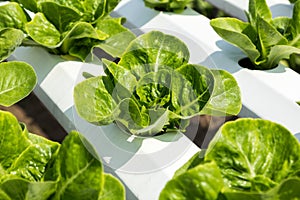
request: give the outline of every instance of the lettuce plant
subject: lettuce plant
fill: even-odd
[[[69,55],[84,60],[94,47],[99,47],[114,57],[120,56],[130,41],[136,36],[121,25],[125,21],[121,18],[112,18],[108,15],[120,1],[116,0],[93,1],[89,0],[82,1],[78,0],[69,1],[53,0],[36,0],[30,1],[19,0],[0,6],[0,30],[4,29],[13,28],[19,30],[19,35],[21,30],[28,36],[24,40],[21,36],[17,36],[12,38],[7,38],[7,43],[4,50],[12,50],[9,45],[19,46],[21,41],[23,45],[36,45],[44,47],[54,54],[65,55]],[[6,53],[2,52],[0,56]],[[31,20],[30,16],[34,17]]]
[[[168,131],[180,130],[184,131],[191,117],[202,114],[225,115],[237,115],[241,108],[240,91],[236,81],[228,72],[221,70],[212,70],[196,64],[189,64],[189,51],[186,45],[180,40],[172,35],[168,35],[158,31],[153,31],[142,35],[132,41],[118,63],[115,63],[107,60],[103,60],[106,75],[90,78],[76,85],[74,92],[74,101],[77,112],[83,118],[89,122],[101,125],[107,125],[114,122],[122,129],[135,135],[149,136]]]
[[[37,135],[29,133],[24,124],[19,124],[16,118],[8,112],[0,111],[0,173],[0,199],[5,200],[22,200],[26,199],[43,200],[76,199],[80,200],[85,199],[125,199],[125,191],[123,186],[117,179],[110,175],[103,172],[103,167],[99,159],[94,157],[86,148],[82,141],[82,136],[77,132],[71,132],[64,140],[61,145]]]
[[[146,6],[157,10],[172,12],[182,12],[187,6],[191,1],[192,0],[144,0]]]
[[[176,172],[174,176],[166,185],[160,195],[160,200],[183,199],[224,200],[237,200],[244,199],[263,200],[300,199],[299,189],[300,185],[300,146],[299,142],[287,129],[280,125],[266,120],[258,119],[240,119],[233,122],[228,122],[221,127],[209,145],[208,149],[204,152],[197,153],[183,166]]]
[[[234,18],[219,18],[211,20],[210,24],[219,35],[225,40],[241,49],[247,56],[253,66],[248,66],[249,68],[262,69],[262,70],[275,68],[282,59],[288,59],[291,54],[296,53],[300,53],[300,49],[296,46],[294,44],[299,42],[299,17],[300,15],[298,11],[299,7],[299,3],[295,5],[293,19],[286,17],[279,17],[272,19],[271,12],[265,0],[249,0],[249,9],[247,14],[248,22],[244,22]]]

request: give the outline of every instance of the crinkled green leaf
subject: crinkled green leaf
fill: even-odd
[[[113,122],[113,113],[117,106],[112,97],[110,93],[106,90],[107,85],[109,85],[109,81],[107,81],[107,78],[99,76],[99,77],[90,78],[82,82],[77,85],[74,90],[74,101],[76,109],[79,115],[89,122],[99,123],[100,124],[105,125]],[[107,87],[112,87],[111,85]]]
[[[214,29],[223,39],[232,44],[238,47],[249,57],[252,62],[257,60],[259,58],[260,54],[260,53],[250,37],[243,32],[248,32],[247,28],[248,29],[252,29],[251,25],[249,23],[243,22],[237,19],[231,18],[215,18],[217,19],[213,19],[209,22]]]
[[[17,102],[27,96],[33,89],[37,82],[37,78],[34,69],[29,65],[23,62],[15,61],[12,62],[0,63],[0,71],[1,69],[0,78],[0,105],[9,106]]]
[[[167,67],[171,69],[175,69],[187,63],[189,59],[189,51],[186,45],[180,40],[172,35],[168,35],[158,31],[151,31],[150,33],[144,34],[132,41],[124,53],[119,63],[122,66],[137,72],[136,73],[139,77],[148,72],[144,70],[154,71],[154,72],[158,71],[158,68]],[[151,65],[150,69],[148,69],[147,65]]]
[[[201,110],[201,113],[204,114],[214,115],[214,116],[218,115],[222,116],[227,115],[236,115],[240,112],[242,104],[241,103],[241,94],[240,89],[236,81],[233,76],[229,73],[223,70],[211,70],[214,76],[215,83],[214,84],[214,88],[210,98],[208,102],[205,106],[203,110]]]
[[[259,19],[257,19],[258,16],[265,20],[265,21],[269,21],[268,22],[272,20],[272,14],[270,10],[268,4],[267,6],[266,0],[249,0],[249,6],[248,4],[250,20],[249,20],[255,27],[256,21],[259,21]]]
[[[293,10],[293,14],[291,24],[292,22],[291,31],[291,32],[293,36],[296,40],[300,40],[300,35],[299,37],[300,31],[300,2],[297,2],[294,6]]]
[[[0,163],[1,167],[5,170],[11,166],[11,165],[14,161],[27,147],[30,144],[28,140],[26,140],[26,135],[23,134],[21,127],[18,122],[16,118],[10,113],[2,111],[0,111],[0,134],[1,140],[0,138],[1,143],[0,154]]]
[[[93,22],[108,15],[117,5],[119,2],[119,0],[87,0],[83,1],[77,0],[49,0],[67,8],[68,8],[78,13],[82,16],[82,20],[89,22]]]
[[[0,52],[0,62],[1,62],[10,56],[17,47],[20,46],[24,38],[24,35],[22,31],[17,29],[11,28],[5,28],[0,30],[0,47],[1,45]]]
[[[56,28],[58,30],[62,33],[67,30],[71,28],[71,27],[75,22],[80,21],[81,16],[79,13],[72,9],[68,7],[58,4],[54,2],[42,2],[40,3],[41,9],[41,11],[45,16]]]
[[[92,53],[93,48],[98,47],[102,48],[108,53],[116,57],[121,56],[131,40],[135,38],[135,35],[121,25],[122,20],[117,19],[113,19],[109,17],[110,12],[117,6],[120,0],[87,0],[83,1],[79,0],[34,0],[30,1],[18,0],[14,0],[20,4],[15,3],[11,3],[0,8],[0,21],[0,31],[3,26],[15,27],[27,32],[33,42],[27,42],[26,45],[40,45],[48,48],[51,53],[63,55],[70,55],[84,61],[89,54]],[[34,19],[28,23],[29,15],[23,12],[21,6],[35,13]]]
[[[169,121],[168,114],[169,114],[167,109],[160,108],[154,109],[147,109],[144,107],[140,108],[134,100],[127,98],[120,102],[119,107],[119,112],[115,119],[117,123],[122,125],[126,130],[135,135],[148,136],[152,136],[160,132],[162,132],[165,125],[168,124],[168,119]]]
[[[104,19],[99,21],[96,25],[96,29],[100,30],[105,33],[109,35],[109,37],[105,40],[97,45],[99,47],[114,57],[121,57],[121,56],[129,44],[135,37],[135,35],[127,29],[126,28],[121,25],[123,24],[118,23],[116,19],[108,18],[109,19]]]
[[[86,12],[91,13],[89,14],[93,15],[93,20],[100,20],[100,19],[105,17],[106,16],[117,6],[120,1],[121,0],[86,0],[84,5],[85,5]]]
[[[1,145],[0,154],[0,164],[2,169],[5,170],[7,175],[12,175],[23,178],[30,181],[40,181],[46,169],[47,164],[51,160],[52,156],[56,151],[58,147],[57,143],[45,140],[41,140],[37,143],[29,139],[29,134],[26,127],[20,125],[15,117],[11,114],[7,112],[0,111],[0,120],[1,126],[0,134],[1,140],[0,147]],[[26,130],[22,130],[23,127]]]
[[[171,86],[172,94],[172,105],[174,108],[174,112],[181,115],[184,119],[186,117],[190,118],[192,116],[199,115],[201,111],[208,102],[213,90],[214,84],[214,80],[213,75],[210,70],[202,66],[198,65],[188,64],[176,69],[172,76],[172,88]]]
[[[57,178],[55,175],[51,178],[52,174],[47,174],[44,181],[50,180],[57,181],[57,188],[53,199],[69,199],[80,200],[84,199],[91,200],[98,199],[99,195],[103,188],[104,182],[103,174],[103,170],[101,162],[90,153],[82,141],[80,137],[79,133],[73,131],[68,134],[62,143],[56,159],[53,164],[53,168],[59,176]]]
[[[287,38],[287,37],[291,37],[289,35],[289,30],[291,22],[291,19],[288,17],[280,16],[275,18],[271,21],[271,25],[275,27],[277,31]]]
[[[109,174],[104,174],[104,186],[103,190],[100,195],[98,199],[101,200],[111,200],[116,199],[121,200],[125,200],[125,189],[121,182],[113,176]]]
[[[13,0],[14,2],[18,2],[23,7],[28,10],[35,13],[38,12],[38,2],[46,1],[44,0],[30,0],[32,1],[24,0]]]
[[[168,71],[168,70],[163,69],[156,72],[150,72],[143,76],[141,78],[137,83],[136,88],[136,93],[139,97],[139,101],[143,103],[147,108],[150,108],[158,106],[163,107],[168,107],[170,103],[171,99],[172,83],[174,81],[179,84],[182,83],[175,80],[173,79],[173,75],[172,71]],[[193,100],[197,97],[193,96]],[[192,91],[191,86],[189,91]]]
[[[269,54],[267,59],[268,59],[266,64],[264,64],[266,70],[269,67],[276,65],[283,59],[289,59],[291,54],[300,54],[300,48],[292,47],[294,46],[284,45],[277,45],[273,47],[272,47]]]
[[[32,21],[26,24],[26,30],[29,35],[34,41],[47,47],[54,48],[58,46],[61,41],[61,35],[54,25],[47,20],[43,13],[37,13],[34,17]]]
[[[87,56],[89,54],[93,51],[92,50],[97,43],[97,41],[101,41],[106,39],[110,36],[105,33],[101,31],[96,29],[90,24],[86,22],[80,22],[75,24],[73,28],[65,35],[61,43],[61,49],[62,53],[68,53],[71,55],[81,58],[81,60],[84,60]]]
[[[168,182],[160,194],[159,199],[162,200],[188,200],[192,199],[211,200],[216,200],[223,186],[223,182],[222,177],[217,165],[213,162],[205,163],[206,164],[199,165],[177,176]]]
[[[39,143],[41,144],[32,144],[25,149],[22,153],[21,156],[14,161],[8,170],[9,173],[12,174],[16,175],[30,181],[37,181],[41,180],[41,179],[44,174],[46,167],[47,164],[51,158],[53,154],[51,146],[47,144]]]
[[[109,72],[117,82],[118,83],[120,84],[129,91],[132,92],[133,92],[137,83],[136,79],[131,72],[131,71],[111,61],[104,59],[102,60],[105,65],[105,66]]]
[[[277,66],[279,62],[276,63],[268,57],[268,64],[272,62],[272,63],[276,64],[272,66],[266,66],[266,64],[265,63],[268,56],[270,52],[270,48],[276,45],[283,45],[287,44],[287,40],[281,33],[276,30],[276,28],[262,18],[261,19],[258,15],[257,20],[258,32],[260,44],[261,52],[261,54],[260,59],[254,62],[258,65],[258,68],[260,68],[260,63],[262,66],[262,69],[269,69],[273,68]],[[261,62],[264,62],[262,65]]]
[[[286,129],[280,125],[261,119],[240,119],[234,122],[229,122],[222,126],[210,144],[205,155],[205,160],[214,160],[217,164],[221,171],[225,184],[233,190],[264,192],[272,188],[285,179],[295,170],[294,166],[300,159],[300,145],[297,139]]]
[[[26,180],[18,178],[13,178],[0,183],[0,198],[3,200],[48,200],[55,191],[56,187],[56,183],[54,182],[30,182]]]
[[[20,6],[19,4],[13,2],[11,3],[10,3],[0,6],[0,30],[4,28],[8,28],[8,27],[17,29],[24,30],[24,27],[27,22],[27,17],[23,10]]]
[[[32,22],[26,24],[26,29],[31,37],[38,43],[44,46],[52,49],[59,48],[59,51],[63,54],[69,54],[79,58],[83,61],[87,56],[87,55],[91,53],[93,47],[97,44],[95,40],[101,40],[99,41],[105,40],[108,36],[107,34],[101,31],[96,29],[89,23],[85,22],[81,22],[75,23],[73,27],[66,33],[62,34],[56,29],[54,25],[49,22],[42,13],[37,13]]]

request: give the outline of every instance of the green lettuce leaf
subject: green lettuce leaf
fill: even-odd
[[[205,114],[217,116],[232,115],[236,115],[241,109],[242,104],[234,104],[231,102],[241,102],[240,88],[239,88],[237,83],[233,76],[229,73],[223,70],[211,70],[212,74],[213,72],[215,82],[213,91],[211,97],[208,102],[205,106],[201,111],[201,114]]]
[[[66,6],[53,2],[42,2],[40,3],[41,11],[50,22],[62,33],[68,30],[75,22],[80,21],[81,16],[80,13],[79,13],[72,9]]]
[[[53,48],[58,46],[61,40],[61,35],[54,25],[47,20],[43,13],[37,13],[34,17],[32,21],[26,24],[26,30],[31,38],[36,42],[43,45],[48,47]]]
[[[7,112],[0,111],[0,120],[1,126],[0,135],[1,139],[0,162],[1,168],[6,171],[6,174],[10,174],[19,177],[23,178],[30,181],[39,181],[42,177],[45,172],[48,162],[52,159],[52,155],[55,153],[58,148],[58,144],[57,143],[44,140],[40,140],[38,144],[34,141],[31,141],[27,134],[29,134],[25,126],[20,126],[16,118],[11,114]]]
[[[180,199],[182,200],[195,199],[212,200],[216,200],[223,186],[223,182],[222,177],[217,165],[213,162],[209,163],[206,163],[195,167],[189,170],[184,173],[177,176],[168,182],[160,194],[159,200],[176,200]]]
[[[31,66],[23,62],[16,61],[12,61],[14,62],[0,63],[0,68],[1,72],[0,77],[0,105],[6,106],[10,106],[15,103],[27,96],[33,89],[37,82],[37,78],[35,72]]]
[[[121,124],[121,129],[124,125],[126,131],[127,129],[131,134],[145,136],[152,136],[160,132],[163,132],[163,128],[168,124],[169,120],[169,113],[167,109],[162,108],[152,109],[148,109],[144,107],[140,108],[137,103],[133,99],[127,98],[120,102],[119,107],[118,106],[119,111],[115,119],[117,124]]]
[[[217,18],[211,20],[210,23],[214,30],[225,40],[234,45],[238,47],[249,57],[251,61],[255,61],[259,58],[260,54],[260,53],[252,39],[250,34],[252,34],[256,35],[255,32],[250,24],[246,22],[244,22],[234,18]]]
[[[115,178],[115,177],[109,174],[104,174],[104,187],[98,199],[105,200],[113,200],[111,199],[125,200],[125,191],[124,187],[119,180]]]
[[[80,116],[89,122],[95,123],[99,123],[101,125],[105,125],[109,124],[113,122],[113,115],[117,106],[115,102],[110,93],[106,90],[106,85],[111,84],[106,77],[100,77],[96,77],[88,79],[80,83],[75,87],[74,92],[74,102],[76,106],[76,109],[79,115]],[[113,86],[108,86],[111,87]]]
[[[272,188],[289,176],[294,169],[293,165],[299,161],[300,157],[300,146],[298,140],[285,128],[277,124],[265,120],[257,119],[241,119],[234,122],[227,123],[219,130],[217,134],[211,142],[207,150],[205,160],[214,160],[220,169],[223,176],[224,182],[234,190],[251,191],[263,192]]]
[[[123,21],[118,19],[112,18],[106,18],[98,21],[96,25],[96,30],[100,30],[108,35],[109,35],[108,38],[97,44],[96,46],[102,49],[114,57],[120,57],[126,49],[128,45],[135,37],[135,35],[127,29],[120,25]]]
[[[87,150],[85,145],[84,145],[80,136],[77,132],[70,132],[68,136],[64,140],[57,155],[57,157],[54,162],[51,170],[47,171],[45,176],[44,181],[57,181],[57,188],[53,199],[97,199],[99,195],[102,190],[104,182],[103,174],[103,170],[101,162],[96,158]]]
[[[165,34],[159,31],[151,31],[150,33],[144,34],[140,36],[136,39],[131,42],[122,56],[120,61],[118,64],[124,67],[133,71],[132,73],[137,76],[137,80],[138,79],[147,73],[151,71],[157,72],[158,68],[167,67],[165,68],[175,69],[187,63],[189,59],[189,51],[186,45],[179,39],[174,36]]]
[[[300,13],[299,15],[300,9],[300,2],[296,2],[293,9],[293,15],[291,21],[290,31],[293,37],[292,42],[291,40],[291,45],[295,45],[299,47],[300,45],[300,35],[299,37],[300,31]]]
[[[0,30],[4,28],[12,28],[19,29],[24,31],[25,24],[27,23],[27,16],[19,4],[13,2],[11,3],[10,3],[0,6]]]
[[[0,62],[1,62],[6,59],[12,54],[16,47],[20,46],[24,38],[24,33],[21,31],[17,29],[11,28],[4,28],[0,30],[0,43],[1,47],[0,52]]]
[[[48,200],[55,191],[56,187],[56,183],[54,182],[30,182],[27,180],[22,179],[18,178],[13,178],[5,181],[0,184],[0,198],[3,200],[22,200],[26,199],[35,200]]]
[[[265,0],[249,0],[248,11],[249,9],[249,14],[248,16],[250,17],[249,22],[255,26],[257,22],[259,22],[260,19],[257,18],[261,18],[268,22],[271,20],[272,20],[272,14]]]
[[[171,91],[172,89],[172,105],[174,108],[174,110],[170,110],[185,118],[189,118],[193,116],[199,115],[201,111],[205,106],[209,100],[214,86],[214,79],[213,75],[210,70],[200,65],[196,65],[188,64],[176,69],[173,73]]]

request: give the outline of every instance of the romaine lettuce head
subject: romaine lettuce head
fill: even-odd
[[[30,45],[46,47],[51,53],[62,55],[67,55],[66,58],[76,58],[84,61],[95,47],[99,47],[113,57],[119,57],[128,45],[128,44],[136,36],[121,24],[125,21],[123,18],[112,18],[108,15],[118,4],[120,0],[87,0],[83,1],[79,0],[66,1],[58,0],[35,0],[31,1],[23,0],[16,1],[0,6],[0,34],[3,39],[0,42],[3,47],[0,52],[0,60],[3,60],[11,54],[15,47],[22,45]],[[13,35],[13,37],[7,37],[8,34]]]
[[[21,200],[25,199],[40,200],[47,200],[72,199],[76,200],[89,199],[125,199],[125,189],[118,179],[110,175],[103,172],[101,160],[90,153],[91,147],[87,150],[87,145],[80,133],[73,131],[69,133],[61,144],[49,140],[43,137],[29,133],[25,125],[18,122],[15,116],[8,112],[0,111],[0,185],[0,200]]]
[[[161,132],[179,130],[184,131],[189,119],[194,116],[202,114],[212,114],[216,115],[237,114],[241,108],[240,91],[234,78],[227,72],[220,70],[211,70],[202,66],[188,63],[189,59],[189,51],[186,45],[179,39],[173,36],[157,31],[152,31],[138,37],[130,43],[119,62],[115,63],[107,60],[103,60],[106,76],[102,76],[90,78],[80,83],[75,87],[74,98],[76,108],[80,116],[90,122],[100,125],[105,125],[114,122],[126,131],[136,135],[149,136],[154,135]]]
[[[299,189],[300,183],[300,143],[287,129],[280,125],[273,122],[261,119],[248,119],[246,118],[227,123],[223,125],[210,143],[208,149],[194,155],[187,163],[177,170],[172,180],[167,183],[160,196],[160,200],[169,199],[189,199],[192,195],[194,199],[223,200],[238,200],[242,199],[269,200],[300,199]]]

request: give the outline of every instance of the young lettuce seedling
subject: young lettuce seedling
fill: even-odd
[[[234,18],[219,18],[211,20],[210,24],[221,37],[228,42],[240,48],[245,53],[252,64],[252,66],[246,66],[249,68],[264,70],[275,68],[282,59],[288,59],[291,54],[296,53],[300,53],[300,49],[294,43],[299,41],[299,11],[298,13],[299,3],[295,5],[293,19],[286,17],[280,17],[272,19],[271,12],[265,0],[250,0],[247,14],[248,22],[244,22]],[[296,32],[297,36],[294,36]]]
[[[189,64],[189,51],[186,45],[180,40],[172,35],[168,35],[158,31],[153,31],[142,35],[132,41],[117,64],[107,60],[103,60],[106,76],[101,76],[89,78],[76,86],[74,92],[74,100],[76,109],[80,116],[89,122],[101,125],[107,125],[114,122],[120,127],[131,134],[145,136],[150,136],[168,131],[184,131],[189,122],[189,119],[194,116],[202,114],[223,115],[237,115],[241,108],[241,104],[240,91],[236,81],[228,72],[221,70],[212,70],[196,64]]]

